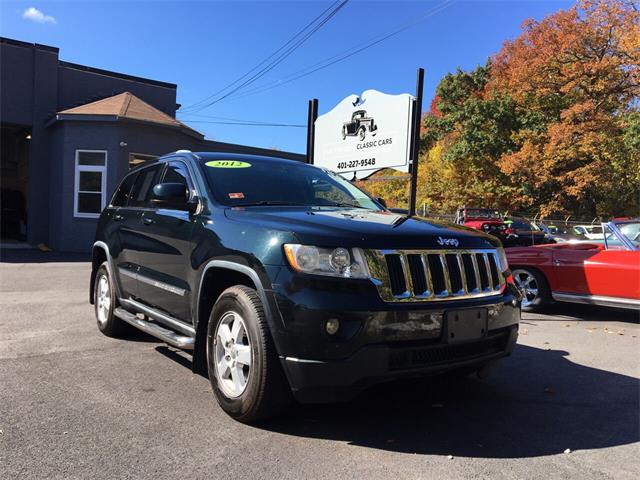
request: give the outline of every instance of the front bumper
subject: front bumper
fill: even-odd
[[[520,317],[519,294],[510,283],[502,293],[486,298],[430,302],[387,303],[381,300],[373,284],[368,281],[351,281],[311,278],[280,271],[271,294],[272,310],[276,316],[272,333],[283,367],[296,398],[303,402],[322,402],[347,400],[369,385],[401,377],[436,374],[459,368],[478,367],[485,363],[509,355],[515,345]],[[486,317],[486,325],[481,335],[451,339],[446,319],[457,312],[482,312]],[[340,330],[334,335],[327,334],[325,326],[328,319],[339,319]]]
[[[487,337],[480,340],[451,344],[434,343],[430,345],[416,346],[371,345],[363,348],[348,359],[329,361],[309,360],[286,357],[280,358],[296,400],[303,403],[321,403],[347,401],[369,386],[397,379],[433,375],[460,369],[474,369],[509,355],[515,346],[518,335],[518,324],[488,333]]]

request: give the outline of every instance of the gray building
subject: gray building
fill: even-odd
[[[176,150],[240,152],[305,160],[304,155],[206,140],[202,134],[175,119],[177,85],[60,61],[57,48],[0,38],[0,129],[1,243],[5,246],[21,241],[33,245],[44,244],[59,251],[89,251],[93,238],[99,213],[108,201],[118,182],[131,167],[141,162]]]

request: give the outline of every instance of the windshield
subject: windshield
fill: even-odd
[[[525,220],[512,220],[509,226],[510,228],[522,231],[540,231],[541,229],[536,225],[532,223],[530,223]]]
[[[640,222],[635,222],[631,223],[617,224],[618,227],[621,233],[628,239],[637,247],[640,246]]]
[[[209,184],[217,201],[226,206],[282,205],[327,206],[353,207],[380,210],[384,210],[366,194],[338,175],[306,164],[274,160],[250,158],[239,160],[203,160],[203,167]]]
[[[487,209],[471,209],[467,208],[465,211],[466,218],[490,218],[501,219],[501,215],[498,211]]]

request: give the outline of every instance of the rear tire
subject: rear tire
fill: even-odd
[[[366,135],[366,131],[365,127],[361,127],[359,131],[359,140],[362,141],[365,139]]]
[[[512,274],[516,285],[523,295],[521,306],[523,311],[539,311],[549,306],[551,302],[550,290],[545,276],[538,270],[526,267],[513,267]]]
[[[291,401],[291,391],[283,371],[271,337],[262,303],[256,291],[245,286],[235,286],[227,289],[220,295],[212,310],[207,329],[207,361],[209,377],[216,399],[221,407],[228,415],[241,422],[248,423],[273,417],[285,410]]]
[[[109,272],[107,262],[103,262],[98,269],[95,277],[94,290],[94,305],[97,324],[100,331],[104,334],[110,337],[120,337],[127,333],[128,326],[125,322],[114,315],[114,311],[118,305],[117,300],[114,282]]]

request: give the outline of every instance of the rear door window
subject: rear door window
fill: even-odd
[[[133,186],[130,196],[128,204],[129,207],[149,207],[153,187],[158,183],[160,173],[162,165],[158,164],[153,166],[148,167],[140,171]]]
[[[135,181],[138,175],[138,172],[136,172],[126,176],[122,181],[114,194],[111,202],[111,206],[116,207],[125,206],[129,200],[132,188]]]

